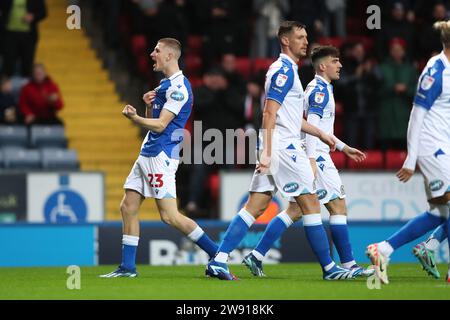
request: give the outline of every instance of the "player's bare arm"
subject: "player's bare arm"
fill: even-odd
[[[160,112],[160,117],[155,119],[144,118],[137,115],[136,109],[130,105],[126,105],[122,111],[123,115],[129,119],[136,124],[146,129],[154,132],[161,133],[174,118],[176,115],[171,112],[164,109]]]
[[[263,143],[264,149],[263,149],[259,160],[259,164],[256,166],[256,170],[261,173],[267,173],[270,167],[270,162],[272,151],[272,139],[273,131],[275,127],[276,119],[276,115],[281,106],[278,102],[268,99],[266,102],[265,107],[263,113],[262,127],[263,131]]]
[[[334,151],[336,146],[335,140],[329,135],[323,132],[323,131],[316,127],[310,124],[304,119],[302,121],[302,125],[301,130],[306,133],[314,136],[318,138],[323,142],[329,146],[331,151]]]

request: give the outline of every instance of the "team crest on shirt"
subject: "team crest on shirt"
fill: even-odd
[[[314,97],[314,101],[319,104],[323,102],[324,101],[325,93],[321,92],[316,92]]]
[[[432,86],[435,80],[434,78],[428,75],[425,75],[422,80],[420,86],[421,89],[425,90],[425,91],[430,89]]]
[[[178,101],[182,101],[184,98],[184,96],[182,92],[178,91],[175,91],[171,93],[170,97],[175,100]]]
[[[288,77],[287,75],[282,74],[278,74],[278,75],[275,82],[278,87],[282,87],[286,84]]]
[[[441,180],[434,180],[429,183],[429,187],[431,191],[437,191],[441,189],[444,185],[444,182]]]

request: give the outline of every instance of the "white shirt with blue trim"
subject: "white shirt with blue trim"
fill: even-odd
[[[275,131],[272,140],[273,149],[284,149],[288,147],[294,148],[300,151],[300,135],[303,116],[303,101],[304,91],[298,75],[298,66],[288,55],[281,53],[278,59],[270,66],[266,75],[265,88],[266,99],[276,101],[282,106],[277,112]],[[259,142],[261,148],[262,146],[262,132],[260,132],[260,137]]]
[[[335,103],[333,91],[333,86],[320,75],[315,75],[315,77],[307,86],[305,92],[305,108],[306,114],[315,114],[320,117],[320,121],[317,126],[320,130],[332,136],[334,132],[335,110]],[[317,140],[315,148],[311,153],[320,152],[329,153],[330,149],[329,146],[318,139],[314,139]]]
[[[161,80],[160,85],[155,89],[156,96],[152,104],[153,109],[152,114],[152,118],[159,118],[162,109],[166,109],[175,115],[174,119],[169,123],[164,131],[160,133],[149,131],[144,140],[142,145],[140,155],[147,157],[156,157],[160,152],[164,152],[170,158],[175,159],[179,159],[180,146],[183,140],[183,130],[190,115],[192,109],[193,99],[193,95],[190,83],[180,70],[170,77]]]
[[[414,100],[414,107],[421,107],[427,110],[419,137],[419,141],[418,156],[426,156],[434,154],[440,150],[446,154],[450,154],[450,64],[443,52],[433,57],[429,60],[419,79],[416,94]]]

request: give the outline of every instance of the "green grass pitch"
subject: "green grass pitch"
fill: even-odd
[[[266,265],[265,270],[267,278],[254,278],[243,265],[232,265],[231,270],[242,280],[238,281],[223,281],[204,277],[204,266],[138,266],[139,278],[98,279],[98,275],[112,271],[115,266],[81,267],[81,289],[69,290],[66,285],[68,275],[64,267],[42,268],[0,268],[0,299],[161,299],[165,300],[176,299],[182,300],[199,299],[203,300],[252,299],[284,299],[288,300],[319,299],[450,299],[450,287],[443,279],[447,271],[447,265],[438,265],[442,276],[438,281],[423,272],[418,264],[393,264],[389,268],[390,285],[382,285],[380,289],[368,290],[366,277],[348,281],[322,281],[320,268],[316,263]]]

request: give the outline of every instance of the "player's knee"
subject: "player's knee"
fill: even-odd
[[[162,211],[160,212],[161,220],[162,222],[170,226],[172,226],[176,224],[176,216],[171,215],[164,211]]]

